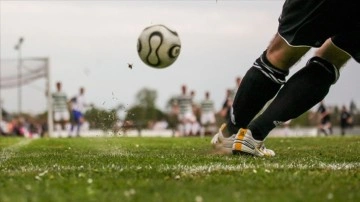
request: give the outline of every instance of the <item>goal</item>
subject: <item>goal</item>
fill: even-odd
[[[50,85],[49,58],[37,58],[7,59],[0,59],[0,122],[3,118],[1,113],[4,109],[14,114],[28,114],[33,115],[47,112],[47,120],[48,135],[51,135],[53,131],[53,124]]]

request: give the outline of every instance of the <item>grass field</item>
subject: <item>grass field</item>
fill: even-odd
[[[267,147],[274,149],[277,154],[274,158],[259,158],[248,156],[238,156],[214,154],[209,144],[210,138],[137,138],[131,137],[54,139],[38,139],[34,140],[14,138],[0,138],[1,157],[0,162],[0,201],[113,201],[192,201],[196,202],[219,201],[360,201],[360,136],[350,137],[287,138],[268,138]]]

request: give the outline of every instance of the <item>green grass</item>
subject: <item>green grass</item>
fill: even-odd
[[[13,138],[0,138],[0,201],[109,201],[204,201],[360,201],[360,135],[351,137],[285,138],[268,138],[267,147],[274,149],[277,154],[274,158],[259,158],[248,156],[238,156],[214,154],[209,144],[209,138],[134,138],[128,137],[56,139],[42,139],[32,140]]]

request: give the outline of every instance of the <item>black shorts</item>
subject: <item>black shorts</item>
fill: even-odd
[[[301,46],[320,47],[327,39],[331,38],[334,44],[352,56],[356,61],[360,63],[360,16],[359,12],[360,8],[360,1],[358,0],[351,1],[341,0],[286,0],[283,6],[282,14],[279,18],[279,25],[278,32],[291,46]]]
[[[330,123],[331,119],[329,115],[327,115],[321,119],[321,124],[324,125],[328,123]]]

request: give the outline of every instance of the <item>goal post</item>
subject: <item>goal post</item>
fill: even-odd
[[[28,93],[26,101],[31,103],[32,102],[42,106],[36,106],[38,110],[47,111],[47,125],[48,135],[51,136],[53,132],[53,116],[51,92],[50,62],[49,58],[41,57],[28,57],[30,58],[14,59],[6,59],[0,58],[0,121],[3,121],[2,113],[3,109],[7,109],[8,105],[12,104],[12,111],[14,111],[14,103],[18,102],[17,114],[23,113],[23,98],[22,94]],[[39,85],[35,88],[39,91],[31,94],[25,91],[33,85]],[[35,106],[29,106],[25,111],[33,108]]]
[[[46,88],[47,104],[47,112],[48,110],[47,116],[48,134],[51,137],[53,133],[53,113],[51,91],[51,82],[50,71],[49,58],[43,58],[45,59],[46,81],[46,85],[45,83]]]

